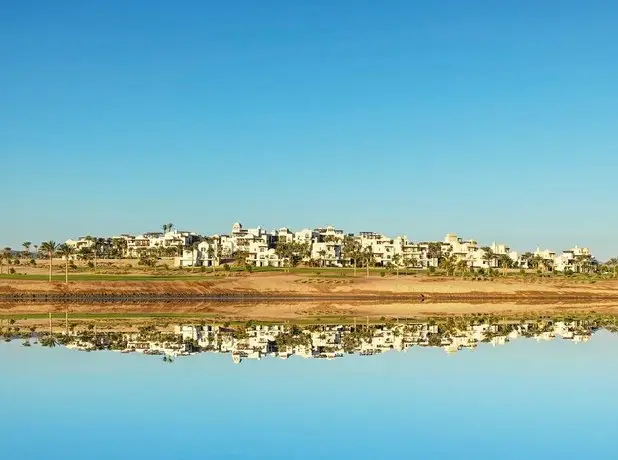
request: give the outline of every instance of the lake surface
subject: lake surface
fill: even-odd
[[[238,366],[227,353],[205,353],[176,357],[170,365],[157,356],[107,351],[85,352],[61,347],[22,346],[21,340],[0,344],[0,417],[1,459],[77,459],[146,458],[150,459],[239,458],[301,459],[328,458],[379,459],[386,458],[530,459],[563,458],[618,458],[616,443],[618,432],[618,335],[599,329],[586,342],[560,339],[545,341],[519,337],[500,347],[486,343],[448,355],[442,347],[415,347],[368,356],[346,354],[338,359],[304,359],[296,355],[284,360],[269,356],[259,360],[244,359]]]

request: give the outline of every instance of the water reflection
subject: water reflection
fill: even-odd
[[[3,332],[7,340],[22,338],[24,347],[36,343],[49,347],[61,345],[67,348],[86,351],[111,350],[123,353],[141,353],[145,355],[160,355],[163,361],[171,363],[178,357],[207,352],[230,354],[234,363],[240,363],[244,359],[261,359],[268,356],[286,359],[292,356],[321,359],[341,358],[347,354],[374,355],[390,351],[405,351],[412,347],[439,347],[450,354],[466,349],[473,349],[484,343],[493,346],[501,346],[520,337],[546,341],[559,338],[577,343],[586,342],[601,327],[616,333],[615,319],[577,319],[491,320],[475,318],[449,318],[441,321],[415,322],[392,321],[380,324],[351,324],[343,325],[257,324],[250,322],[241,325],[196,323],[159,326],[155,324],[142,325],[131,330],[97,330],[96,325],[89,324],[78,327],[74,324],[59,333],[52,330],[38,334],[33,327],[22,333],[18,326],[9,327]]]

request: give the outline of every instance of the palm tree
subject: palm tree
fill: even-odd
[[[215,250],[212,244],[212,243],[209,242],[209,245],[207,250],[207,254],[208,258],[210,261],[213,273],[215,273],[215,262],[214,264],[215,256]]]
[[[455,267],[455,263],[456,258],[454,254],[446,253],[448,254],[444,254],[439,263],[439,267],[443,268],[446,272],[449,277],[453,274]]]
[[[495,258],[496,257],[493,251],[490,247],[482,247],[481,250],[483,251],[482,260],[486,261],[487,262],[488,270],[491,270],[492,262]]]
[[[468,270],[468,264],[466,260],[464,259],[459,259],[455,265],[455,267],[461,274],[462,279],[463,279]]]
[[[443,255],[442,252],[442,243],[438,242],[429,242],[428,245],[427,254],[428,258],[433,259],[437,259],[437,265],[440,266],[440,261]]]
[[[360,242],[356,240],[353,236],[349,235],[344,237],[343,244],[343,251],[345,258],[349,261],[353,261],[354,275],[356,277],[357,263],[360,258],[361,248]]]
[[[276,244],[275,249],[275,253],[281,261],[283,259],[284,267],[288,268],[291,263],[291,258],[292,260],[294,250],[293,243],[289,243],[284,240],[279,240]],[[284,271],[290,271],[288,269]]]
[[[56,252],[60,255],[65,259],[65,284],[68,284],[68,272],[69,262],[72,255],[75,254],[75,248],[65,243],[57,247]]]
[[[193,242],[190,247],[191,253],[191,267],[194,268],[195,260],[195,252],[197,251],[199,244],[199,242]]]
[[[521,259],[522,263],[526,265],[527,268],[531,268],[533,263],[534,255],[530,252],[524,252],[526,253],[522,254]]]
[[[53,281],[52,280],[52,271],[53,257],[58,247],[57,243],[51,240],[46,242],[41,243],[40,248],[41,251],[48,256],[49,260],[49,282]]]
[[[174,226],[172,223],[168,223],[167,226],[168,232],[171,232]]]
[[[539,255],[535,255],[531,258],[530,263],[533,269],[534,268],[540,268],[543,264],[543,258]]]
[[[84,238],[92,243],[91,244],[90,248],[91,246],[93,256],[94,266],[94,271],[96,274],[97,270],[97,258],[101,242],[101,239],[100,239],[89,235]]]
[[[395,266],[396,271],[396,275],[398,278],[399,274],[399,268],[402,257],[400,254],[394,254],[392,260],[392,261]]]
[[[369,270],[370,264],[374,264],[374,256],[372,248],[370,246],[366,246],[362,252],[362,259],[364,262],[366,266],[366,277],[369,277]]]
[[[25,258],[29,258],[30,254],[30,248],[32,243],[30,241],[26,241],[22,243],[22,245],[24,248],[24,256]]]
[[[3,266],[5,258],[7,258],[6,255],[6,247],[5,249],[5,253],[4,251],[1,255],[0,253],[0,274],[2,274],[3,270]],[[8,270],[7,268],[7,272],[8,274]],[[8,261],[7,264],[8,266]]]
[[[318,254],[320,257],[321,266],[324,267],[325,265],[325,259],[327,252],[325,249],[322,249],[318,251]]]
[[[412,267],[416,269],[418,268],[418,264],[419,262],[417,258],[413,256],[411,256],[404,259],[404,264],[406,267],[406,269],[411,266]]]

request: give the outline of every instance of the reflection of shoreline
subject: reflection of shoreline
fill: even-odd
[[[530,290],[511,293],[485,292],[418,292],[404,293],[370,292],[359,294],[318,294],[270,293],[242,292],[217,294],[167,293],[95,293],[55,292],[28,292],[0,293],[0,304],[47,304],[51,303],[66,304],[113,304],[120,303],[157,304],[172,303],[176,304],[193,303],[241,303],[276,302],[315,302],[320,301],[343,302],[399,302],[438,303],[460,302],[483,303],[520,301],[525,302],[556,301],[569,303],[618,301],[618,294],[582,292],[547,292]]]
[[[108,318],[153,315],[185,318],[189,320],[206,318],[210,319],[240,321],[252,320],[259,321],[320,321],[329,317],[335,322],[348,322],[355,317],[386,318],[421,320],[429,318],[492,313],[504,316],[528,318],[543,315],[585,314],[592,311],[609,315],[618,315],[618,302],[607,301],[592,303],[588,302],[575,303],[562,300],[553,302],[541,302],[522,296],[512,301],[494,302],[484,301],[438,302],[427,300],[423,302],[400,299],[392,300],[368,299],[364,301],[337,301],[326,298],[309,300],[298,302],[274,300],[260,301],[246,299],[242,302],[227,301],[215,302],[177,302],[172,300],[157,302],[64,303],[60,302],[36,303],[18,303],[0,304],[0,320],[4,317],[41,317],[50,313],[63,315],[67,309],[72,317],[87,317],[94,314],[101,315]]]
[[[37,337],[42,346],[64,345],[68,348],[88,351],[101,350],[112,350],[124,353],[134,352],[153,355],[162,355],[166,361],[171,361],[173,357],[186,356],[203,352],[228,353],[237,363],[244,359],[259,359],[270,356],[286,359],[293,356],[321,359],[335,359],[351,353],[364,356],[375,355],[390,351],[405,351],[412,347],[439,347],[449,354],[464,349],[473,349],[484,343],[499,346],[522,337],[535,339],[539,341],[552,340],[558,337],[575,343],[586,342],[598,328],[604,327],[612,331],[618,331],[613,322],[566,319],[561,320],[499,321],[491,323],[485,320],[459,318],[439,322],[390,322],[382,324],[329,325],[251,324],[232,326],[209,324],[177,325],[171,330],[160,330],[154,325],[142,325],[137,332],[98,331],[93,326],[83,330],[67,330],[59,334],[46,332]]]

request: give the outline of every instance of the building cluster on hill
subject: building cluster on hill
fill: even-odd
[[[260,228],[245,228],[239,223],[234,223],[229,234],[203,236],[196,233],[176,230],[170,225],[164,226],[164,232],[152,232],[134,236],[125,234],[108,239],[87,237],[65,242],[76,250],[76,257],[96,251],[109,256],[137,258],[171,256],[175,257],[175,265],[183,267],[214,267],[233,261],[258,267],[287,267],[299,264],[333,267],[355,266],[360,267],[370,266],[417,269],[439,267],[451,271],[467,269],[534,268],[541,270],[571,271],[577,272],[590,270],[596,262],[589,249],[576,246],[558,253],[538,248],[532,252],[519,253],[510,249],[507,245],[493,243],[487,246],[480,246],[476,240],[465,240],[450,232],[442,241],[412,242],[405,236],[390,237],[376,232],[347,233],[331,226],[295,231],[285,228],[269,231]]]
[[[534,338],[539,341],[558,337],[578,343],[587,341],[595,330],[594,326],[578,320],[562,321],[527,321],[512,323],[500,323],[480,322],[464,324],[406,323],[393,322],[379,325],[254,325],[232,328],[216,325],[175,325],[174,334],[146,333],[129,333],[112,335],[73,333],[69,335],[67,346],[86,350],[95,349],[113,349],[117,351],[174,356],[188,355],[201,352],[230,353],[235,363],[239,363],[242,359],[260,359],[267,356],[286,358],[293,357],[334,359],[349,354],[372,355],[390,351],[405,351],[413,346],[428,347],[441,347],[449,354],[464,349],[474,349],[481,343],[488,343],[494,346],[501,345],[520,337]]]

